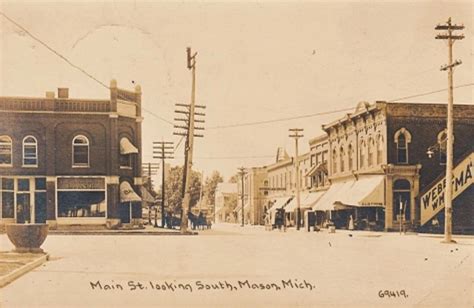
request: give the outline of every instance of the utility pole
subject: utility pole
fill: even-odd
[[[241,227],[244,227],[244,177],[246,173],[245,169],[244,167],[240,167],[239,169],[238,167],[239,173],[239,174],[241,177],[241,202],[242,206],[241,211],[242,211],[241,220]]]
[[[161,227],[164,228],[165,222],[165,159],[173,159],[174,149],[173,142],[160,141],[162,142],[153,142],[153,158],[162,159],[162,178],[161,211]],[[158,227],[156,219],[157,215],[156,207],[155,209],[155,227]]]
[[[295,139],[295,158],[296,180],[296,200],[297,204],[296,219],[296,229],[299,230],[300,228],[300,177],[299,164],[298,143],[298,139],[304,136],[305,135],[299,134],[304,131],[302,130],[304,129],[296,128],[291,128],[293,129],[289,129],[290,135],[288,136]]]
[[[159,164],[148,162],[150,163],[143,163],[142,166],[142,174],[148,174],[148,177],[146,185],[147,189],[151,192],[153,190],[152,179],[151,180],[152,175],[156,175],[159,168]],[[148,205],[148,222],[150,226],[152,224],[151,219],[151,215],[152,205]],[[156,217],[157,212],[155,206],[155,226],[157,226]]]
[[[456,60],[453,64],[453,59],[452,48],[455,41],[465,38],[463,34],[457,35],[452,32],[456,30],[464,30],[464,25],[460,25],[452,24],[450,17],[446,23],[447,24],[438,24],[435,28],[435,30],[439,30],[448,31],[437,35],[436,39],[448,40],[448,64],[441,67],[441,71],[448,71],[448,95],[447,118],[447,139],[446,176],[445,201],[445,226],[444,243],[451,243],[455,242],[452,238],[452,197],[453,187],[452,182],[453,160],[454,129],[453,120],[453,114],[454,110],[453,101],[453,68],[462,63],[460,60]]]
[[[197,53],[192,54],[190,46],[187,49],[187,68],[191,70],[192,76],[191,104],[175,104],[176,106],[184,108],[186,110],[175,110],[176,113],[180,114],[184,114],[187,118],[175,118],[175,121],[182,122],[187,125],[174,125],[175,128],[183,129],[186,131],[174,132],[174,135],[186,136],[185,157],[185,166],[183,172],[184,193],[182,205],[181,218],[181,227],[180,229],[181,233],[186,233],[188,228],[188,211],[190,210],[191,200],[191,194],[190,190],[192,165],[193,155],[194,137],[203,137],[203,135],[193,133],[196,130],[204,130],[204,127],[195,127],[195,122],[204,123],[205,120],[195,119],[195,116],[205,116],[204,113],[195,112],[196,107],[204,110],[205,106],[199,105],[195,105],[196,73],[196,59]]]

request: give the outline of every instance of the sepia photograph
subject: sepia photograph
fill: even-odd
[[[0,307],[167,307],[421,307],[474,308],[474,159],[473,2],[468,0],[334,0],[255,1],[165,0],[67,0],[61,1],[1,0],[0,5]]]

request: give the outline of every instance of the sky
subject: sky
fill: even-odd
[[[454,44],[454,57],[464,63],[456,68],[454,78],[455,86],[472,83],[473,6],[471,1],[421,1],[275,2],[269,1],[247,2],[240,1],[215,3],[200,1],[162,2],[124,1],[6,2],[0,4],[1,11],[76,65],[107,85],[115,78],[120,88],[131,89],[140,83],[143,93],[143,162],[160,162],[152,159],[152,142],[161,140],[179,142],[181,137],[173,135],[174,127],[161,119],[173,122],[175,103],[189,103],[191,94],[191,74],[186,65],[186,46],[197,52],[196,79],[196,104],[206,105],[204,138],[196,138],[193,168],[207,175],[216,169],[227,178],[237,172],[237,168],[268,165],[274,162],[278,147],[284,147],[291,156],[294,152],[294,140],[288,137],[288,128],[304,128],[304,138],[300,139],[300,154],[309,151],[308,140],[322,134],[321,125],[342,117],[346,111],[286,121],[227,128],[221,126],[301,116],[353,108],[361,101],[391,100],[447,88],[447,74],[438,69],[447,62],[447,43],[436,38],[435,26],[451,17],[456,24],[465,24],[465,39]],[[0,96],[41,96],[60,87],[69,87],[70,97],[107,99],[110,91],[68,64],[0,15]],[[455,103],[472,104],[473,86],[455,89]],[[397,102],[447,102],[447,91]],[[183,164],[183,141],[170,164]]]

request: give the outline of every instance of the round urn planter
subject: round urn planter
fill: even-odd
[[[47,224],[6,224],[6,232],[9,239],[15,246],[14,252],[25,253],[42,253],[43,251],[40,247],[46,239],[48,233],[49,227]]]

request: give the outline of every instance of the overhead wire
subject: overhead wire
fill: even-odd
[[[206,128],[211,130],[216,129],[222,129],[240,127],[260,125],[272,123],[288,121],[319,116],[354,110],[352,106],[351,108],[346,108],[328,111],[288,117],[260,121],[213,126]],[[0,14],[1,15],[20,29],[25,33],[64,61],[72,67],[78,70],[86,76],[100,85],[110,90],[111,88],[81,67],[75,64],[66,57],[57,51],[39,38],[24,27],[1,11]],[[387,102],[393,102],[439,93],[449,90],[447,88],[431,91],[393,99],[392,99]],[[171,125],[174,125],[174,123],[158,115],[152,111],[142,107],[143,110],[153,116]],[[474,85],[474,83],[468,83],[453,87],[456,88],[460,88]],[[182,142],[182,137],[178,145]],[[421,72],[425,73],[426,71]]]

